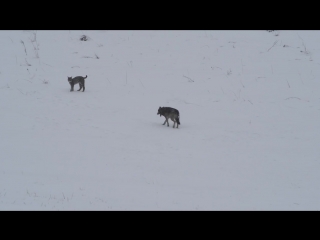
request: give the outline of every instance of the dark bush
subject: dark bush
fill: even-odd
[[[89,37],[85,35],[82,35],[80,38],[81,41],[85,41],[89,40]]]

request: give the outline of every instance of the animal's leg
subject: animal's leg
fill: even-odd
[[[177,129],[179,125],[177,120],[175,119],[173,120],[176,126]]]
[[[176,122],[174,118],[170,117],[170,119],[174,122],[173,127],[174,129],[175,127]]]
[[[167,121],[167,120],[166,118],[163,124],[164,126],[165,124]]]
[[[176,127],[177,129],[180,123],[179,118],[179,117],[177,117],[172,120],[176,123]]]
[[[164,126],[167,121],[167,126],[169,126],[168,119],[166,118],[163,124]]]
[[[79,87],[80,87],[78,91],[80,91],[82,89],[82,85],[79,83]]]

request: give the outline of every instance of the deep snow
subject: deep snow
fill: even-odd
[[[320,210],[320,81],[320,31],[86,31],[0,31],[0,137],[0,210]],[[179,109],[181,124],[178,129],[163,126],[164,118],[157,115],[158,106],[169,106]],[[71,91],[67,76],[87,76],[85,92]],[[89,37],[87,41],[80,41],[82,35]]]

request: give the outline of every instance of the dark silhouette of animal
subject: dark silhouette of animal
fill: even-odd
[[[180,124],[180,118],[179,111],[176,109],[169,107],[159,107],[157,115],[164,116],[165,118],[165,120],[163,124],[164,126],[166,122],[168,127],[169,127],[169,124],[168,119],[170,119],[174,122],[173,127],[174,129],[175,127],[176,122],[177,124],[176,129]]]

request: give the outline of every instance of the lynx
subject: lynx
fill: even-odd
[[[82,88],[84,93],[85,87],[85,79],[87,78],[87,74],[85,77],[79,76],[72,78],[73,77],[68,77],[68,82],[70,83],[71,87],[70,91],[74,91],[74,86],[75,84],[79,84],[80,87],[79,90],[76,91],[80,91]]]

